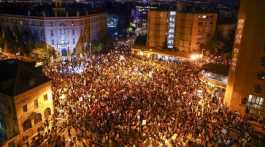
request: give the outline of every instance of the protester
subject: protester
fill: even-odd
[[[150,145],[157,146],[188,146],[194,144],[217,146],[243,146],[251,142],[251,129],[244,120],[236,114],[229,111],[222,105],[222,98],[213,99],[204,87],[198,78],[199,68],[191,63],[185,62],[174,62],[158,61],[134,56],[130,55],[129,48],[125,45],[121,45],[114,51],[104,54],[90,56],[86,54],[82,57],[60,62],[53,61],[46,65],[44,72],[52,81],[52,87],[55,110],[53,120],[49,121],[50,125],[46,125],[45,131],[40,132],[30,146],[65,146],[69,147],[76,146],[80,147],[93,146],[146,146]]]

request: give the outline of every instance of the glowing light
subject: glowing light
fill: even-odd
[[[203,55],[201,54],[191,54],[190,56],[190,60],[194,61],[197,60],[202,59]]]
[[[145,55],[149,58],[151,55],[152,54],[148,53]]]
[[[140,50],[139,55],[143,56],[145,54],[141,51]]]
[[[203,95],[203,91],[201,90],[197,90],[197,96],[202,97]]]
[[[48,92],[48,100],[51,101],[52,101],[52,91],[50,89]]]
[[[84,69],[84,65],[79,65],[81,66],[77,66],[73,67],[69,66],[68,67],[61,70],[60,72],[63,73],[74,74],[75,73],[79,74],[83,73],[85,68]]]
[[[176,12],[174,11],[170,11],[169,16],[169,21],[168,30],[167,43],[167,47],[169,48],[173,48],[174,41],[175,25],[175,20]]]
[[[43,65],[43,62],[36,62],[35,67],[35,68],[39,67]]]
[[[121,61],[125,61],[125,57],[122,55],[120,55],[119,59],[120,63]]]

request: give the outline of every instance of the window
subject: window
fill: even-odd
[[[170,11],[170,15],[176,15],[176,11]]]
[[[38,113],[34,115],[34,124],[37,124],[42,121],[42,115],[39,113]]]
[[[249,95],[248,99],[248,103],[255,106],[262,106],[264,101],[264,98],[262,97],[257,96],[253,95]]]
[[[54,45],[54,40],[52,40],[52,45]]]
[[[175,18],[169,18],[170,23],[171,22],[175,22]]]
[[[27,104],[23,106],[23,112],[27,112]]]
[[[51,109],[49,107],[45,109],[44,114],[45,118],[48,118],[51,114]]]
[[[75,44],[75,38],[73,38],[73,44]]]
[[[75,30],[72,30],[72,35],[75,35]]]
[[[39,104],[38,106],[38,99],[37,99],[35,100],[34,101],[34,108],[38,108]]]
[[[54,36],[54,33],[52,29],[51,32],[51,36]]]
[[[261,80],[265,80],[265,72],[260,72],[257,74],[257,78]]]
[[[48,99],[48,95],[46,93],[44,96],[44,101],[47,101]]]
[[[173,34],[169,34],[168,37],[169,38],[174,38],[174,35]]]
[[[23,130],[25,131],[31,128],[32,128],[32,124],[30,119],[26,119],[28,120],[24,121],[23,126]]]
[[[0,118],[0,129],[5,129],[6,127],[4,120],[1,120],[1,115]]]
[[[173,28],[175,27],[175,24],[174,23],[170,23],[170,27]]]
[[[174,29],[169,29],[169,33],[174,33]]]

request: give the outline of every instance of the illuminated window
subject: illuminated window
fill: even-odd
[[[168,20],[169,24],[168,25],[168,30],[167,35],[168,33],[167,38],[167,47],[169,48],[173,48],[174,41],[175,25],[175,19],[176,13],[175,11],[171,11],[169,14],[169,18]]]
[[[169,20],[171,22],[175,22],[175,18],[170,17]]]
[[[176,12],[175,11],[171,11],[170,14],[171,15],[176,15]]]
[[[168,38],[174,38],[174,36],[175,35],[172,34],[168,35]]]
[[[248,103],[255,106],[255,105],[260,106],[262,106],[264,101],[264,98],[262,97],[257,96],[253,95],[249,95],[248,99]]]
[[[170,27],[173,28],[175,27],[175,24],[174,23],[170,23]]]
[[[168,40],[168,44],[173,44],[173,40]]]
[[[174,29],[169,29],[169,33],[174,33]]]
[[[23,109],[23,112],[27,112],[27,104],[25,104],[22,109]]]

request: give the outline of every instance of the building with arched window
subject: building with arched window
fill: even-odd
[[[28,137],[32,136],[43,123],[46,120],[50,119],[53,112],[53,102],[52,97],[51,84],[47,78],[41,73],[40,67],[36,68],[33,63],[27,63],[13,60],[0,61],[0,68],[5,70],[0,71],[1,76],[0,79],[0,145],[8,146],[13,144],[22,145],[18,143],[22,137]]]
[[[91,9],[87,6],[82,4],[53,4],[34,5],[16,4],[11,4],[0,6],[0,18],[2,30],[9,30],[13,33],[21,34],[23,38],[31,36],[31,40],[36,44],[45,44],[45,48],[54,49],[59,55],[64,56],[70,55],[74,53],[82,52],[89,48],[90,43],[97,41],[101,41],[105,37],[106,27],[106,16],[105,12],[100,9]],[[9,34],[6,31],[5,34]],[[9,9],[14,9],[12,11]]]

